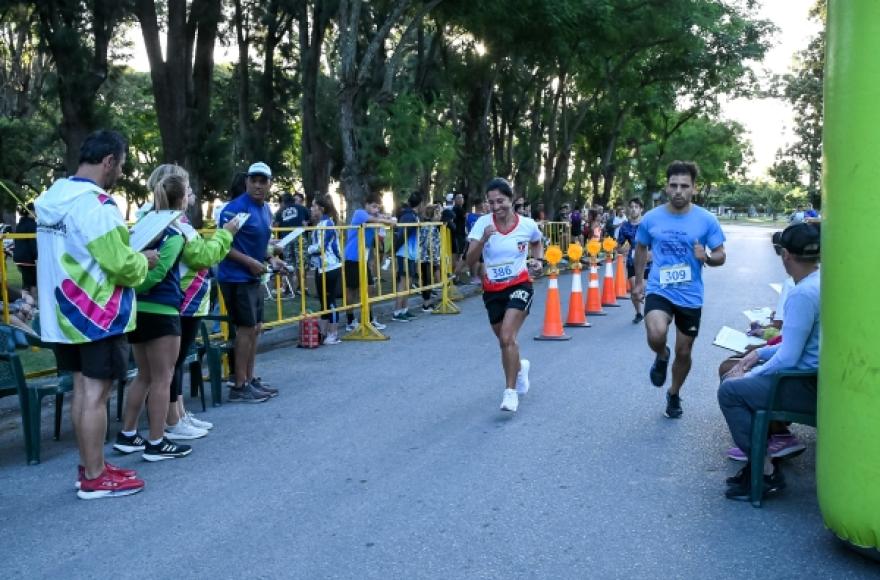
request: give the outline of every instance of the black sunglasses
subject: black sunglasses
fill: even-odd
[[[522,204],[514,204],[514,208],[517,209],[521,209],[525,206]]]

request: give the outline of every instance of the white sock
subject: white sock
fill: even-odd
[[[123,431],[125,430],[121,431],[122,434],[127,437],[132,437],[137,434],[137,430],[127,431]]]
[[[156,446],[162,443],[163,439],[161,437],[160,439],[153,441],[154,440],[149,440],[149,444],[153,446]]]

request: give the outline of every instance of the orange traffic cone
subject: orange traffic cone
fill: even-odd
[[[617,265],[615,279],[615,286],[617,294],[617,298],[628,298],[628,289],[627,285],[628,281],[626,274],[626,259],[622,254],[618,254]]]
[[[594,257],[590,265],[587,298],[585,306],[585,312],[590,315],[601,316],[606,314],[602,309],[600,297],[599,284],[598,268]]]
[[[580,262],[575,262],[572,272],[572,283],[568,311],[567,318],[564,326],[569,327],[591,327],[590,323],[587,322],[584,310]]]
[[[541,335],[535,337],[535,340],[570,340],[571,336],[566,336],[563,331],[561,315],[561,307],[558,286],[557,273],[553,272],[548,275],[548,291],[545,309],[545,314],[543,327]]]
[[[614,275],[613,259],[609,252],[606,256],[604,279],[603,279],[602,302],[602,307],[617,307],[621,306],[616,302],[616,293]]]

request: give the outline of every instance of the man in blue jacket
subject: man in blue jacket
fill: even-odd
[[[787,227],[780,238],[781,256],[784,267],[795,283],[786,300],[784,307],[784,337],[781,343],[751,351],[726,375],[718,390],[718,401],[735,443],[748,457],[750,452],[752,424],[755,411],[766,407],[768,394],[776,376],[783,371],[796,370],[817,371],[819,359],[820,311],[820,277],[819,273],[820,243],[819,228],[812,224],[800,223]],[[763,495],[784,488],[785,483],[778,460],[772,460],[768,455],[763,466],[752,466],[748,462],[737,475],[728,479],[726,498],[745,501],[749,499],[751,469],[763,469]],[[817,386],[815,376],[788,380],[786,384],[786,407],[795,412],[814,413],[816,409]]]

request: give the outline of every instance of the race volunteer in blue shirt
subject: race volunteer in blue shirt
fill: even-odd
[[[266,203],[271,185],[271,171],[267,164],[258,161],[250,166],[247,176],[247,191],[234,199],[223,208],[218,225],[220,228],[240,213],[247,213],[248,217],[233,240],[231,251],[218,267],[218,281],[229,317],[236,326],[235,353],[235,386],[230,389],[229,402],[261,402],[277,394],[277,390],[269,388],[254,377],[257,340],[263,318],[263,304],[261,277],[267,272],[267,250],[271,234],[272,215]],[[284,270],[284,262],[271,256],[268,260],[276,270]]]
[[[784,229],[779,242],[781,258],[785,269],[795,283],[784,304],[783,340],[779,344],[749,351],[725,376],[718,390],[718,400],[734,442],[749,457],[751,450],[752,423],[755,411],[766,408],[769,392],[780,373],[793,370],[818,372],[820,323],[820,232],[816,224],[800,223]],[[786,486],[779,464],[767,454],[764,465],[753,466],[748,463],[737,475],[728,479],[726,498],[745,501],[750,498],[752,469],[763,469],[762,496]],[[815,374],[786,379],[786,408],[796,412],[816,413],[817,385]]]
[[[672,382],[666,395],[667,403],[665,415],[670,418],[679,418],[682,414],[679,392],[691,368],[691,351],[699,329],[703,299],[702,266],[720,266],[725,262],[724,235],[715,215],[691,203],[698,170],[693,162],[675,161],[668,166],[666,192],[669,202],[646,213],[636,233],[636,250],[634,260],[635,283],[633,290],[637,298],[645,300],[645,318],[648,345],[657,355],[649,373],[651,382],[659,388],[665,384],[670,353],[666,343],[669,326],[674,320],[676,326],[675,357],[672,367]],[[653,257],[646,292],[644,274],[649,248]]]

